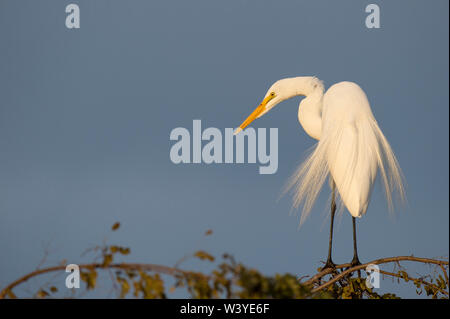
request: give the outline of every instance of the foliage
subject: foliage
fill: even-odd
[[[80,276],[85,291],[91,291],[98,288],[98,282],[99,272],[109,272],[113,287],[118,298],[138,298],[163,299],[168,297],[168,293],[172,293],[183,288],[190,298],[208,299],[213,298],[240,298],[244,299],[255,298],[311,298],[360,299],[364,298],[377,299],[395,299],[400,298],[391,292],[381,295],[366,286],[366,280],[359,275],[362,268],[350,270],[342,265],[337,265],[335,269],[321,270],[305,282],[291,274],[276,274],[272,276],[266,276],[256,269],[248,267],[235,261],[231,255],[224,254],[219,262],[208,252],[201,250],[181,259],[177,265],[188,258],[194,258],[207,263],[211,263],[212,269],[209,273],[183,270],[175,267],[147,264],[123,263],[113,263],[117,255],[126,256],[131,252],[130,248],[116,245],[103,245],[90,249],[97,252],[101,262],[80,265]],[[448,261],[428,260],[441,268],[442,274],[437,272],[417,278],[411,277],[399,263],[400,257],[395,258],[387,258],[386,263],[395,260],[400,270],[391,273],[384,271],[383,274],[404,282],[413,282],[418,295],[425,293],[433,298],[448,298]],[[35,270],[0,290],[0,298],[17,298],[12,289],[30,278],[54,271],[64,271],[65,265]],[[49,287],[41,287],[33,296],[37,298],[61,297],[58,288],[53,285]],[[121,223],[115,223],[112,227],[113,232],[119,229]],[[404,257],[403,259],[414,261],[414,257]],[[210,236],[213,232],[209,230],[204,235]],[[170,277],[173,284],[167,287]]]

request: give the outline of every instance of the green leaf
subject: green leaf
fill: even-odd
[[[212,262],[216,259],[211,255],[204,251],[198,251],[193,255],[196,257],[202,260],[208,260]]]
[[[106,254],[104,257],[103,264],[101,265],[106,266],[107,266],[112,263],[113,259],[113,255],[111,254]]]
[[[130,289],[130,286],[127,280],[123,278],[119,277],[117,277],[117,281],[121,284],[121,289],[120,298],[124,298],[128,293]]]
[[[126,247],[121,247],[120,246],[119,251],[122,255],[128,255],[130,252],[130,248]]]
[[[88,290],[93,289],[95,288],[97,276],[97,272],[94,270],[93,270],[89,272],[82,272],[80,273],[80,277],[82,281],[86,282]]]
[[[210,229],[209,229],[205,232],[205,236],[207,236],[212,235],[213,231]]]

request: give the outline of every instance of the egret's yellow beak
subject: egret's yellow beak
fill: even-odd
[[[264,99],[261,103],[247,118],[234,132],[234,136],[243,130],[252,122],[264,111],[266,106],[269,101],[275,97],[275,95],[274,94],[270,94],[265,98]]]

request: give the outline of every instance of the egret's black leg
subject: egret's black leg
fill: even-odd
[[[354,255],[351,264],[351,266],[356,266],[361,264],[358,257],[357,250],[356,232],[356,218],[354,217],[352,217],[353,227],[353,241]]]
[[[358,257],[357,251],[356,232],[356,218],[354,217],[352,217],[353,227],[353,236],[354,254],[353,258],[351,262],[351,266],[349,267],[353,267],[361,264]],[[359,269],[358,272],[358,277],[362,276],[361,275],[361,273]]]
[[[332,246],[333,232],[334,218],[336,209],[335,196],[335,184],[333,180],[332,183],[332,189],[331,208],[330,206],[331,212],[330,232],[329,239],[329,245],[327,261],[322,269],[333,268],[335,268],[335,264],[333,262],[331,257],[332,253]]]

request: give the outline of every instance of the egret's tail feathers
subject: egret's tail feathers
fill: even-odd
[[[300,220],[300,225],[303,223],[310,212],[316,199],[319,194],[323,184],[329,173],[326,156],[326,144],[324,140],[320,140],[316,145],[314,149],[304,162],[299,167],[289,180],[284,190],[285,193],[292,189],[294,194],[293,199],[293,208],[297,209],[303,202],[302,214]]]
[[[378,125],[375,119],[373,119],[371,124],[379,145],[377,154],[378,156],[378,167],[381,175],[389,210],[391,213],[394,209],[392,194],[395,193],[399,196],[400,201],[404,203],[406,199],[404,184],[404,177],[398,162],[387,140]]]

